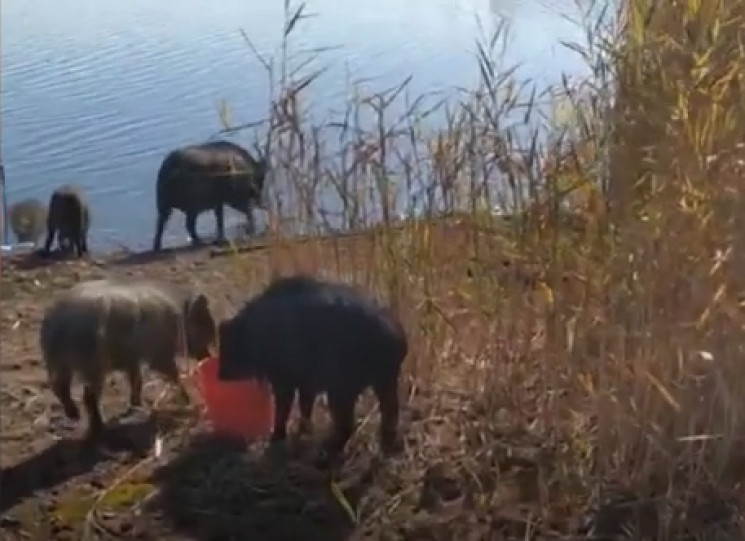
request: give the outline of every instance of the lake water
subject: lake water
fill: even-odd
[[[242,28],[263,55],[278,51],[283,27],[283,2],[183,0],[177,3],[146,0],[103,2],[99,0],[8,0],[2,3],[2,148],[9,204],[27,196],[47,200],[54,187],[70,181],[84,188],[95,215],[89,245],[96,250],[123,244],[135,249],[150,246],[155,221],[154,190],[155,174],[166,152],[175,147],[208,139],[220,129],[218,102],[229,102],[235,124],[265,118],[269,96],[267,78],[239,32]],[[557,82],[562,73],[581,74],[586,68],[580,59],[561,45],[560,40],[583,41],[583,29],[563,18],[575,3],[564,0],[385,0],[374,2],[310,0],[308,10],[318,15],[304,22],[293,42],[294,50],[341,45],[323,56],[323,64],[332,67],[321,86],[312,87],[313,109],[336,108],[347,93],[346,76],[374,78],[370,84],[386,88],[413,74],[412,94],[476,82],[475,39],[505,16],[512,22],[505,63],[523,63],[523,75],[550,83]],[[176,212],[169,223],[165,244],[184,243],[183,215]],[[199,232],[213,234],[214,216],[207,212],[199,220]]]

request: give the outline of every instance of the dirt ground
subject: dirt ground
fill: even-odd
[[[37,343],[41,313],[54,294],[80,280],[114,275],[134,279],[142,277],[200,286],[209,294],[218,318],[228,314],[268,277],[271,268],[317,271],[324,257],[303,257],[302,248],[289,247],[271,252],[259,249],[232,256],[215,256],[209,248],[164,253],[156,258],[147,254],[115,254],[83,260],[42,261],[30,254],[2,260],[2,360],[0,366],[0,416],[1,420],[0,539],[254,539],[271,540],[354,539],[451,539],[460,534],[470,539],[528,538],[530,505],[509,508],[485,522],[467,510],[478,504],[464,500],[463,481],[447,458],[457,456],[463,435],[452,432],[442,416],[479,414],[468,410],[466,395],[442,386],[436,393],[415,390],[416,384],[402,382],[402,391],[407,393],[402,419],[408,452],[385,462],[377,457],[372,401],[366,396],[357,414],[363,424],[350,447],[346,464],[331,477],[306,465],[303,454],[314,446],[314,440],[296,445],[287,460],[264,456],[260,443],[247,454],[206,438],[197,407],[179,407],[164,399],[153,416],[144,412],[121,417],[126,408],[128,388],[122,379],[114,375],[105,393],[104,414],[111,422],[111,440],[105,450],[89,450],[80,443],[86,420],[70,426],[48,387]],[[541,443],[520,434],[520,445],[502,453],[501,476],[506,498],[529,502],[536,499],[534,471]],[[146,403],[152,405],[166,386],[154,376],[146,378]],[[327,424],[324,408],[315,406],[319,434]],[[489,473],[475,474],[483,490],[490,490]],[[516,472],[510,483],[508,471]]]

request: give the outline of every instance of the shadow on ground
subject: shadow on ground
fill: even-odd
[[[4,262],[10,268],[21,271],[32,270],[48,267],[57,263],[67,261],[73,261],[77,259],[73,253],[56,250],[51,251],[48,255],[44,255],[38,250],[32,250],[9,255],[4,257]]]
[[[230,242],[218,243],[212,240],[205,239],[201,245],[186,244],[181,246],[165,248],[157,252],[150,250],[136,252],[128,251],[118,253],[109,260],[110,264],[118,266],[135,266],[175,258],[179,256],[195,254],[202,252],[212,257],[238,252],[243,252],[263,249],[267,247],[266,239],[252,238],[230,238]]]
[[[108,263],[112,265],[123,266],[135,266],[170,259],[182,255],[197,253],[207,249],[210,245],[206,243],[204,244],[195,246],[191,244],[187,244],[182,246],[166,248],[156,252],[151,250],[139,251],[127,251],[115,254]]]
[[[153,481],[160,489],[158,498],[151,502],[149,507],[168,522],[170,527],[192,539],[202,540],[227,539],[260,539],[264,541],[287,541],[301,539],[309,541],[345,541],[354,533],[354,508],[370,483],[369,476],[355,486],[347,485],[335,494],[329,473],[317,470],[306,462],[255,451],[248,452],[232,443],[209,436],[199,436],[173,460],[154,474]]]
[[[152,416],[125,419],[124,417],[114,419],[108,426],[104,440],[98,445],[91,445],[83,439],[60,439],[42,451],[15,465],[3,470],[0,474],[0,514],[5,512],[27,498],[33,496],[38,492],[48,490],[93,470],[97,465],[111,460],[114,454],[122,452],[141,452],[149,448],[155,435],[155,424]]]

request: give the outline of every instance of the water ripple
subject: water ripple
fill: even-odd
[[[154,221],[153,191],[156,172],[165,153],[176,146],[204,139],[220,129],[216,108],[220,99],[229,101],[237,122],[264,118],[269,99],[266,75],[237,31],[242,26],[263,54],[276,53],[281,37],[282,3],[248,3],[242,0],[225,0],[217,4],[204,0],[183,0],[178,5],[140,0],[112,3],[95,0],[67,0],[62,8],[51,0],[28,0],[3,4],[2,92],[3,146],[10,202],[29,195],[46,199],[54,186],[74,180],[85,188],[95,216],[90,246],[97,250],[118,242],[138,246],[148,245]],[[374,3],[311,1],[308,8],[319,14],[302,33],[292,36],[292,50],[344,45],[315,62],[333,69],[307,93],[321,116],[340,107],[347,91],[347,76],[372,79],[374,88],[389,87],[413,73],[413,92],[423,92],[465,83],[476,74],[471,56],[478,31],[476,14],[484,21],[494,21],[494,12],[511,17],[516,25],[512,56],[515,60],[540,59],[550,47],[571,33],[557,15],[554,0],[440,0],[384,0]],[[549,65],[534,64],[533,73],[559,75],[559,67],[573,63],[551,59]],[[180,243],[183,239],[181,222],[171,227]],[[201,228],[215,227],[206,218]]]

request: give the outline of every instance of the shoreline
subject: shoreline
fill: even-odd
[[[493,232],[498,228],[497,218],[491,217],[489,226],[479,223],[470,215],[459,215],[399,220],[388,225],[378,224],[358,229],[321,234],[311,233],[288,236],[282,235],[271,236],[266,234],[258,236],[235,239],[224,245],[218,245],[213,242],[207,241],[196,247],[187,243],[175,246],[167,246],[158,252],[154,252],[150,249],[136,250],[124,246],[103,250],[91,251],[87,257],[78,259],[73,256],[65,257],[54,249],[48,258],[37,255],[38,245],[34,248],[16,252],[3,252],[2,259],[7,262],[17,264],[26,260],[31,260],[41,266],[47,266],[60,262],[88,261],[96,263],[147,263],[160,260],[200,254],[212,258],[218,258],[238,254],[267,251],[277,247],[290,248],[315,243],[325,244],[338,242],[345,243],[363,239],[372,240],[375,236],[387,233],[400,234],[408,228],[448,228],[467,229],[479,233]]]

